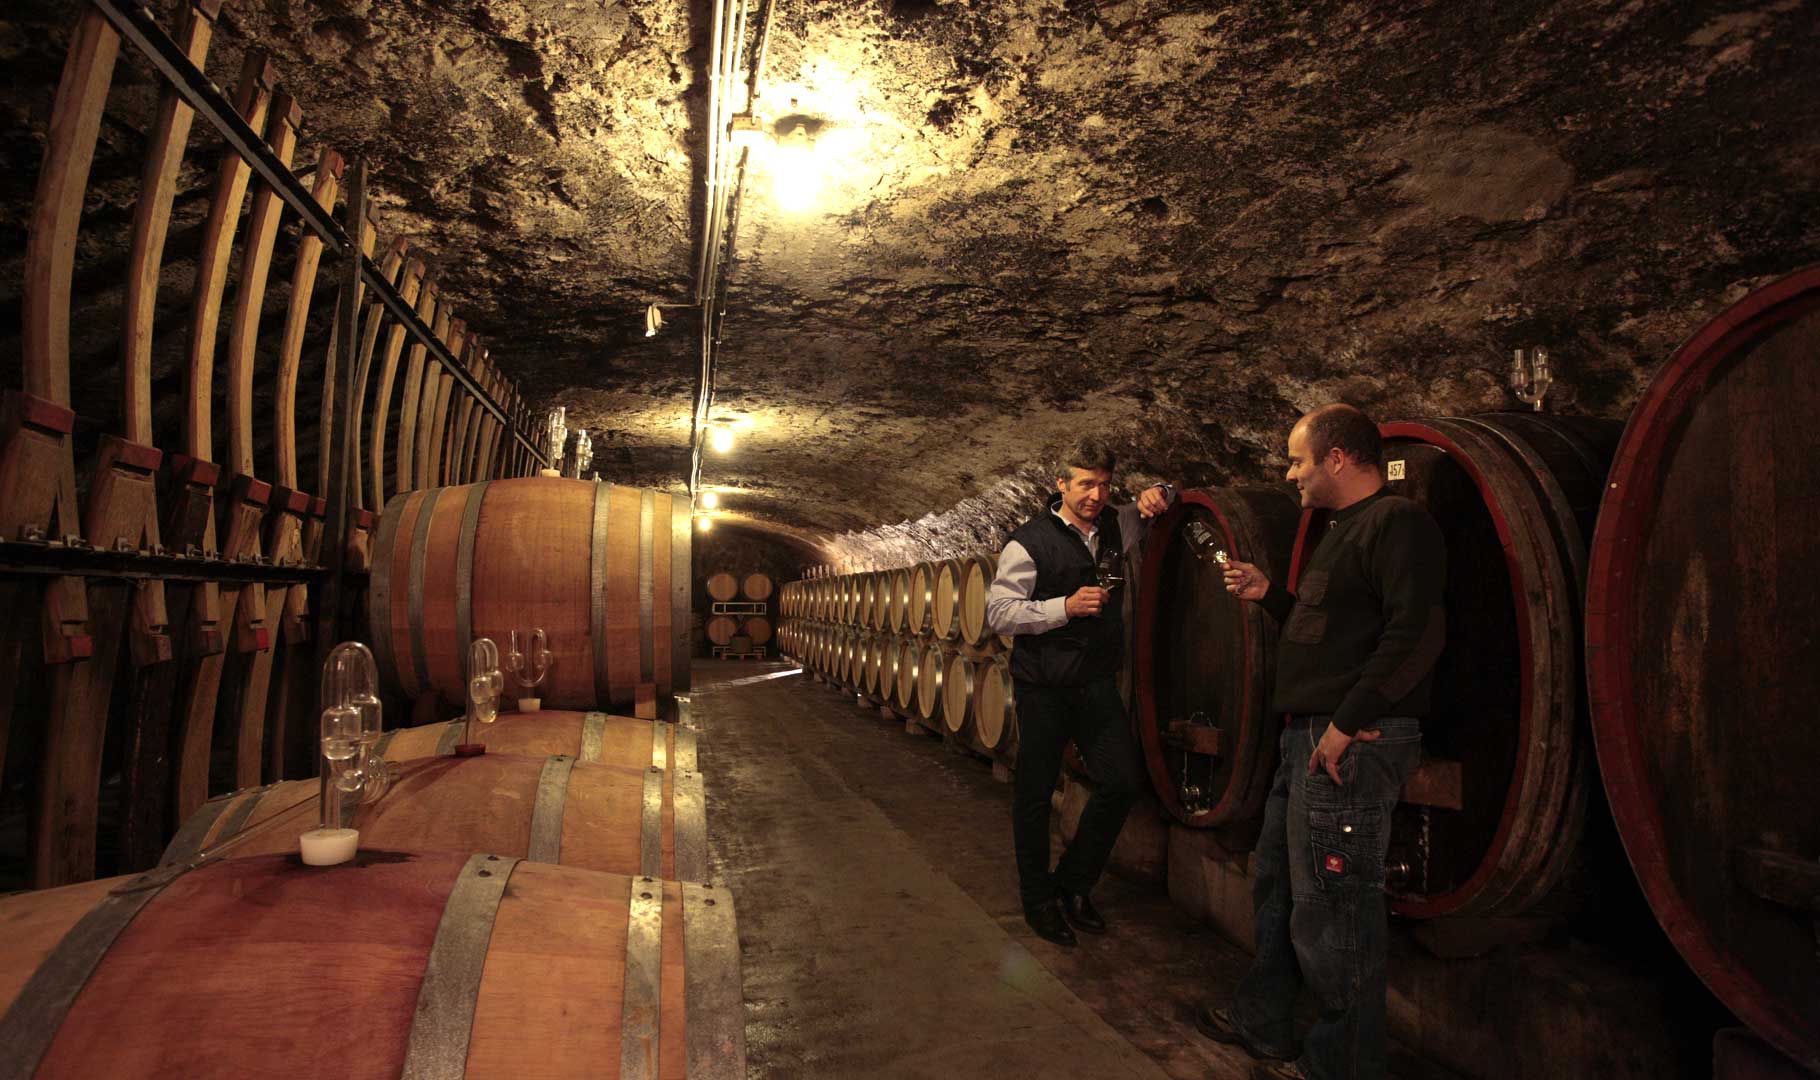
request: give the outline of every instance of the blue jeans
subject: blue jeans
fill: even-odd
[[[1307,1036],[1296,1064],[1310,1080],[1381,1080],[1386,1074],[1386,1002],[1387,908],[1383,889],[1392,809],[1421,756],[1420,726],[1417,718],[1382,718],[1379,740],[1351,742],[1339,764],[1343,785],[1336,785],[1324,770],[1308,776],[1307,762],[1329,718],[1295,717],[1286,728],[1280,742],[1281,758],[1268,800],[1258,848],[1254,901],[1256,954],[1229,1010],[1235,1027],[1261,1050],[1295,1058],[1293,1009],[1304,981],[1314,991],[1320,1014]]]

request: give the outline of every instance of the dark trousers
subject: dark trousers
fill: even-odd
[[[1020,682],[1015,685],[1019,741],[1013,790],[1013,831],[1021,899],[1027,911],[1055,898],[1059,890],[1085,896],[1099,879],[1138,790],[1137,760],[1127,715],[1114,678],[1109,677],[1081,687],[1048,687]],[[1063,762],[1066,743],[1073,739],[1094,783],[1094,791],[1082,814],[1075,834],[1052,874],[1049,866],[1051,799]]]
[[[1381,1080],[1386,1074],[1386,999],[1387,909],[1383,890],[1392,808],[1421,756],[1420,723],[1414,718],[1385,718],[1378,723],[1379,740],[1351,742],[1338,767],[1344,784],[1336,785],[1324,770],[1308,776],[1307,760],[1328,723],[1327,717],[1296,717],[1282,735],[1280,764],[1268,799],[1258,848],[1254,899],[1256,954],[1229,1011],[1236,1026],[1261,1048],[1290,1058],[1296,1055],[1292,1009],[1304,981],[1316,995],[1320,1014],[1303,1044],[1298,1066],[1310,1080]]]

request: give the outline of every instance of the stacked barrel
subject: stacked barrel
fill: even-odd
[[[710,607],[704,618],[704,631],[710,646],[716,654],[761,655],[774,639],[774,628],[770,607],[775,590],[773,579],[760,571],[739,575],[723,569],[706,577],[705,588],[710,600]]]
[[[24,1076],[93,1075],[122,1065],[133,1075],[263,1075],[300,1070],[325,1075],[600,1075],[743,1077],[744,1019],[733,897],[711,881],[697,732],[687,721],[688,659],[674,631],[686,626],[690,534],[686,506],[667,495],[551,477],[415,492],[395,499],[380,527],[372,617],[375,651],[391,687],[409,686],[425,713],[466,683],[466,640],[542,626],[557,659],[541,691],[545,701],[578,708],[503,714],[489,724],[450,719],[387,731],[369,750],[368,773],[390,775],[344,805],[341,825],[359,830],[360,854],[338,867],[304,867],[296,857],[299,836],[319,824],[321,781],[294,779],[210,800],[183,824],[154,872],[14,897],[0,903],[6,970],[25,973],[0,985],[0,1033]],[[277,1023],[246,1000],[284,1001],[297,1023]],[[665,718],[615,715],[619,704],[662,707]]]
[[[1007,765],[1016,751],[1015,703],[1009,666],[1011,639],[992,632],[985,619],[986,597],[997,566],[995,554],[973,555],[855,573],[818,575],[784,585],[781,595],[780,649],[820,678]]]

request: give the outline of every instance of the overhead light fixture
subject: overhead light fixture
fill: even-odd
[[[716,425],[709,431],[709,445],[716,453],[728,453],[733,449],[734,441],[732,429],[722,425]]]
[[[711,531],[713,522],[712,516],[708,515],[701,515],[696,518],[699,531],[706,532]]]
[[[754,148],[762,145],[768,137],[764,124],[748,111],[732,116],[728,126],[729,140],[734,147],[745,149]]]
[[[700,501],[702,506],[707,509],[716,509],[719,505],[719,498],[718,493],[711,491],[706,491],[702,493]]]

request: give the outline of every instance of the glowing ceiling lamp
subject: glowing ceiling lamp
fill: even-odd
[[[716,509],[719,505],[719,498],[718,493],[711,491],[706,491],[702,493],[700,501],[702,506],[707,509]]]
[[[711,428],[708,435],[709,446],[717,453],[729,453],[734,447],[734,437],[731,429],[723,425],[716,425]]]
[[[778,122],[776,142],[769,156],[769,165],[772,176],[774,202],[787,212],[801,212],[813,208],[820,199],[825,180],[823,164],[815,153],[816,136],[805,123],[796,118],[787,118]]]
[[[696,518],[698,530],[702,532],[707,532],[711,531],[713,523],[713,519],[711,515],[701,515]]]

